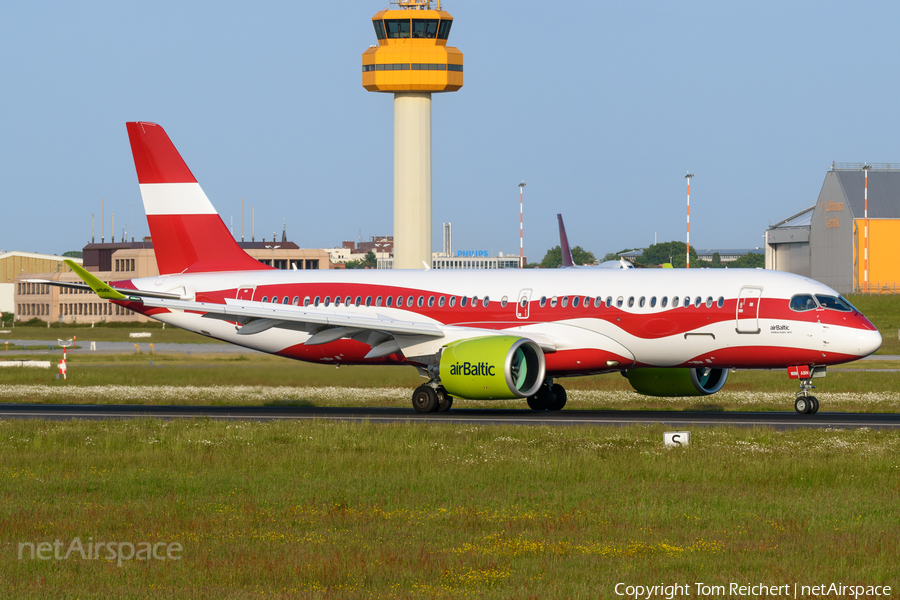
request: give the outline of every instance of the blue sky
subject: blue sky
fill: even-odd
[[[685,236],[685,171],[692,170],[692,245],[727,248],[760,246],[765,227],[814,203],[830,162],[898,162],[898,5],[889,3],[781,2],[485,2],[450,0],[443,5],[456,19],[449,41],[465,54],[465,86],[458,92],[433,96],[433,205],[435,250],[440,249],[441,222],[453,222],[454,249],[518,253],[518,183],[525,179],[525,251],[533,261],[557,243],[555,213],[564,213],[571,242],[599,254]],[[163,124],[224,220],[240,235],[240,198],[245,198],[247,239],[251,206],[255,206],[257,239],[279,232],[285,218],[290,238],[306,248],[338,245],[343,240],[392,232],[392,96],[366,92],[361,86],[361,53],[376,41],[370,20],[386,0],[328,2],[10,2],[0,7],[0,194],[0,249],[55,253],[81,248],[90,239],[91,213],[96,213],[99,240],[100,198],[105,199],[107,240],[113,211],[117,235],[148,235],[124,123],[134,119]]]

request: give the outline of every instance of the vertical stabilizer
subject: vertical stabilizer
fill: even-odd
[[[193,272],[258,270],[271,268],[250,257],[239,247],[182,158],[161,126],[147,122],[128,122],[127,128],[140,187],[160,274]]]
[[[562,259],[561,268],[567,268],[575,266],[568,241],[563,221],[561,214],[557,214],[559,229],[560,244]]]

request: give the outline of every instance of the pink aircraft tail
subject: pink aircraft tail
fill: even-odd
[[[145,210],[148,220],[157,262],[160,274],[196,272],[259,270],[272,268],[255,260],[240,248],[161,126],[147,122],[128,122],[127,127]]]

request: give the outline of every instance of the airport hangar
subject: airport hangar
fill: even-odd
[[[815,204],[768,228],[766,232],[766,268],[789,272],[809,277],[832,287],[841,293],[900,293],[900,163],[834,163],[827,173]],[[866,245],[866,221],[868,221],[868,240]],[[866,195],[868,208],[866,220]]]

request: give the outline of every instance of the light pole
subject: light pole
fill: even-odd
[[[686,258],[686,268],[690,269],[690,181],[695,176],[688,171],[685,177],[687,181],[687,225]]]
[[[527,184],[523,180],[518,186],[520,190],[520,269],[524,269],[523,235],[523,194],[524,188]]]
[[[275,269],[275,250],[281,247],[280,245],[265,245],[265,248],[273,250],[272,251],[272,262],[271,266]],[[273,233],[273,237],[274,239],[274,235]]]
[[[867,201],[867,190],[868,170],[872,167],[866,163],[863,167],[865,175],[864,198],[864,293],[868,293],[868,230]]]

